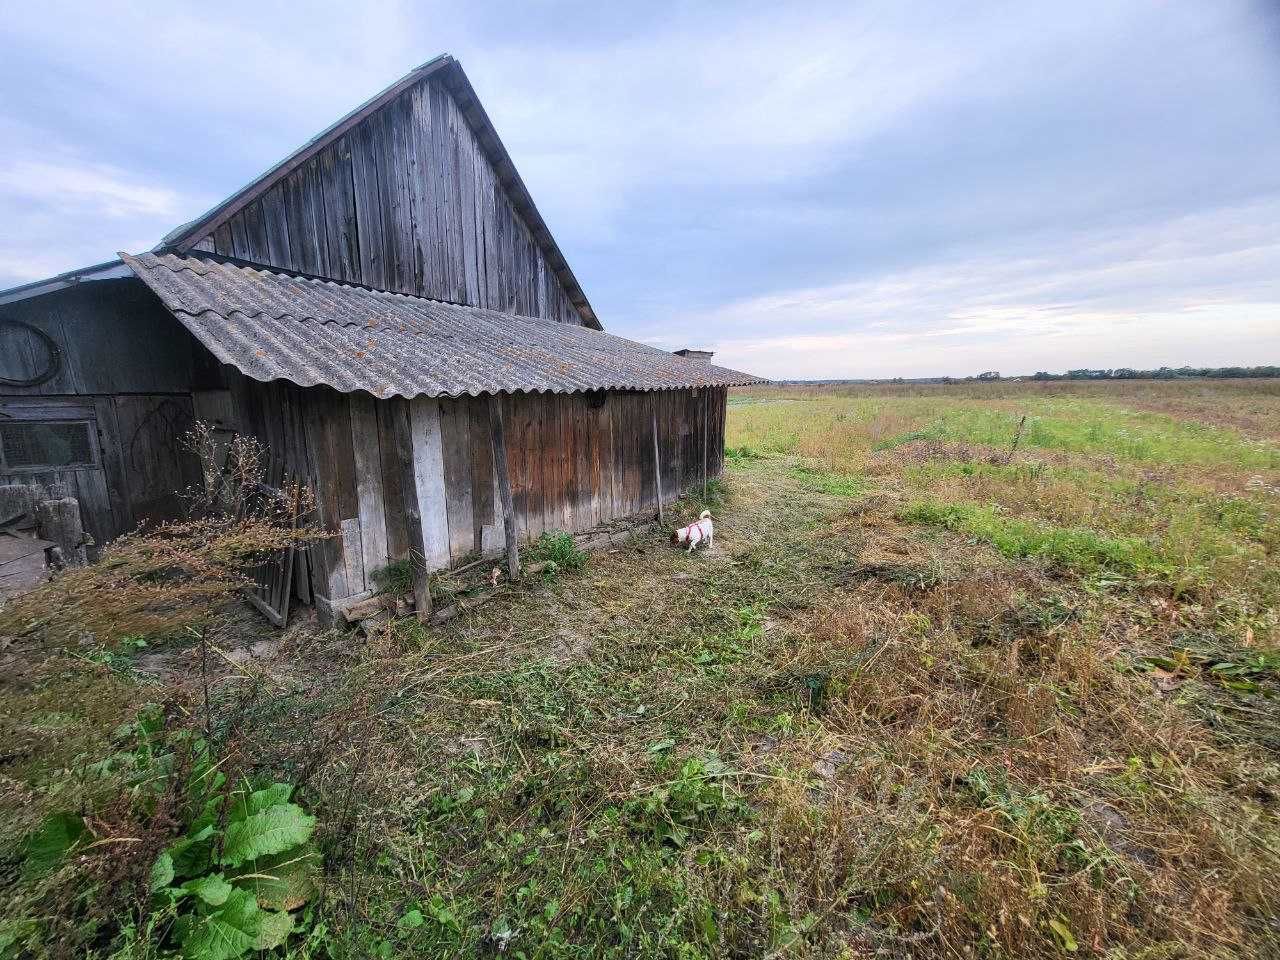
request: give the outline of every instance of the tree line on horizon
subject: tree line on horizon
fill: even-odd
[[[1130,368],[1068,370],[1064,375],[1040,371],[1029,378],[1040,381],[1065,380],[1121,380],[1144,379],[1163,380],[1193,378],[1228,379],[1245,378],[1280,378],[1280,366],[1230,367],[1186,367],[1172,368],[1167,366],[1152,370],[1141,370]]]
[[[1146,370],[1131,368],[1092,369],[1086,368],[1069,370],[1064,373],[1053,373],[1042,371],[1029,375],[1002,376],[999,371],[988,371],[965,377],[953,377],[949,376],[912,378],[897,377],[881,379],[839,379],[777,380],[781,384],[873,384],[878,383],[901,384],[949,384],[975,382],[994,382],[1019,380],[1050,381],[1147,380],[1207,379],[1257,379],[1280,378],[1280,366],[1269,365],[1249,367],[1164,367]]]

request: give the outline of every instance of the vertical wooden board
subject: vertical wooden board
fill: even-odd
[[[213,234],[214,240],[214,248],[216,253],[226,256],[234,256],[234,245],[231,227],[225,222],[216,228]]]
[[[267,234],[266,219],[261,198],[245,207],[240,216],[244,218],[246,239],[250,250],[249,258],[261,263],[271,263],[270,243]]]
[[[306,252],[302,262],[313,265],[309,271],[321,275],[328,275],[330,259],[329,255],[327,217],[321,163],[314,157],[301,168],[302,190],[306,201],[304,211],[305,236],[303,243]]]
[[[534,531],[540,524],[540,519],[535,519],[540,508],[535,506],[536,487],[534,477],[536,441],[531,436],[535,422],[533,418],[532,396],[524,394],[504,395],[504,431],[508,439],[508,463],[513,491],[513,503],[515,510],[518,536],[523,540],[532,540],[536,535]],[[519,503],[514,503],[514,492],[519,489]],[[499,508],[495,505],[495,517]]]
[[[93,400],[96,416],[96,425],[100,447],[101,460],[112,521],[111,529],[106,533],[107,538],[112,538],[135,528],[136,522],[127,493],[128,483],[125,473],[119,434],[119,427],[114,401],[107,397],[98,397]]]
[[[327,270],[325,274],[339,280],[359,282],[360,277],[356,214],[352,189],[351,154],[346,138],[341,138],[319,154],[320,183],[323,191],[326,223]]]
[[[290,255],[290,266],[294,269],[315,274],[317,265],[312,247],[307,240],[307,224],[308,200],[303,189],[302,175],[300,170],[295,170],[282,181],[278,188],[281,192],[283,213],[288,240]]]
[[[445,159],[446,163],[448,224],[446,246],[449,251],[450,269],[452,276],[453,299],[457,302],[470,303],[466,262],[467,249],[465,225],[463,180],[464,170],[463,166],[464,158],[459,128],[467,126],[451,95],[441,87],[448,120]]]
[[[517,536],[522,539],[527,539],[529,492],[527,456],[528,448],[526,412],[523,395],[500,394],[504,423],[504,432],[507,439],[507,458]],[[485,399],[484,428],[490,431],[490,451],[492,455],[492,432],[487,403]],[[498,508],[495,501],[495,517]]]
[[[487,398],[483,397],[468,399],[467,406],[470,423],[469,427],[470,443],[469,447],[472,490],[472,549],[481,553],[488,552],[489,546],[486,528],[494,528],[496,518],[495,511],[495,482],[492,443]],[[508,454],[523,444],[512,442],[513,438],[508,438]]]
[[[386,498],[383,480],[382,456],[379,443],[379,429],[374,397],[362,392],[349,394],[352,444],[354,458],[363,565],[367,588],[373,588],[372,572],[386,566],[391,556],[388,540],[385,512]]]
[[[568,395],[556,394],[557,435],[556,454],[558,482],[555,491],[558,521],[557,528],[562,530],[571,531],[575,530],[574,507],[573,417]]]
[[[690,448],[692,441],[692,434],[689,415],[691,390],[680,390],[675,393],[679,446],[679,458],[680,466],[678,483],[682,492],[690,488],[690,468],[693,458],[693,452]]]
[[[319,525],[332,536],[311,545],[308,551],[313,593],[328,599],[340,599],[349,595],[340,539],[340,510],[334,488],[323,468],[330,445],[327,440],[326,413],[330,398],[320,391],[307,391],[303,414],[307,435],[307,445],[315,457],[316,469],[313,488]]]
[[[578,475],[576,460],[576,449],[577,441],[574,396],[566,394],[558,394],[557,399],[560,421],[560,460],[562,472],[559,493],[562,530],[577,531],[577,495]]]
[[[478,252],[481,261],[484,284],[482,295],[482,305],[489,309],[498,309],[499,299],[499,277],[497,259],[498,242],[495,209],[495,185],[492,168],[486,163],[477,165],[477,206],[479,221],[478,235],[483,241],[483,246]]]
[[[347,396],[327,388],[314,388],[307,391],[309,412],[308,439],[315,457],[317,476],[317,500],[323,505],[325,528],[339,534],[343,533],[342,520],[358,520],[359,508],[350,409]],[[353,581],[346,575],[354,566],[354,558],[345,557],[345,539],[330,540],[328,579],[329,600],[339,600],[359,593],[367,588],[363,580]]]
[[[400,416],[407,417],[407,402],[400,398],[374,401],[377,424],[383,490],[388,559],[397,560],[407,557],[411,548],[406,502],[406,494],[411,505],[415,491],[404,489],[405,476],[412,480],[412,463],[411,450],[401,453],[396,423]],[[404,433],[407,439],[407,423]]]
[[[548,419],[547,400],[550,394],[524,394],[519,397],[524,411],[522,422],[525,428],[525,465],[528,486],[526,536],[530,540],[535,540],[547,530],[546,505],[547,501],[546,486],[548,476],[553,474],[546,459]]]
[[[588,498],[586,492],[588,467],[586,445],[584,433],[584,404],[581,394],[565,394],[561,396],[565,407],[567,431],[566,454],[569,471],[567,487],[568,517],[572,531],[581,531],[590,527]]]
[[[634,431],[641,441],[636,462],[641,465],[640,482],[641,480],[639,509],[644,510],[656,507],[657,500],[655,477],[653,435],[653,418],[656,412],[653,391],[637,395],[638,402],[634,411]]]
[[[383,222],[383,207],[378,188],[378,158],[374,137],[375,125],[365,121],[348,135],[352,155],[351,160],[353,193],[358,239],[358,250],[361,282],[385,290],[388,283],[386,267],[387,259]]]
[[[233,255],[245,258],[249,245],[245,232],[245,222],[242,215],[238,214],[229,219],[227,224],[230,229]]]
[[[579,520],[585,530],[597,525],[600,519],[598,494],[600,476],[597,447],[596,415],[585,394],[576,394],[578,411],[577,415],[579,435],[582,441],[578,459],[582,476],[580,487],[581,516]]]
[[[277,183],[261,197],[259,202],[263,221],[269,263],[293,269],[298,269],[291,254],[290,233],[286,215],[286,206],[283,183]]]
[[[688,434],[686,428],[685,414],[686,390],[670,391],[672,416],[674,473],[675,495],[682,494],[685,489],[685,478],[686,460],[685,447]]]
[[[627,417],[630,401],[630,394],[623,392],[615,392],[610,398],[611,416],[611,426],[614,444],[614,464],[616,499],[616,511],[619,516],[630,516],[633,512],[630,482],[633,466],[629,454],[631,442]]]
[[[602,506],[608,495],[606,491],[602,493],[601,438],[599,408],[594,407],[589,403],[584,402],[583,419],[584,431],[587,441],[586,455],[587,493],[587,502],[592,526],[598,525],[602,520]]]
[[[415,249],[416,269],[420,297],[439,296],[440,274],[435,225],[435,169],[431,159],[431,125],[434,119],[431,115],[431,98],[425,84],[420,83],[410,91],[412,122],[410,126],[410,149],[412,157],[413,215],[413,245]]]
[[[571,506],[570,513],[574,531],[589,529],[592,524],[590,517],[589,468],[589,441],[586,429],[585,405],[581,393],[563,395],[568,415],[568,433],[571,440],[567,452],[570,465],[571,477],[568,490]]]
[[[457,563],[470,553],[474,544],[470,442],[470,416],[466,399],[445,399],[441,402],[441,429],[450,553],[453,562]]]
[[[393,257],[393,270],[396,290],[407,293],[417,293],[420,288],[420,280],[416,273],[412,172],[412,165],[409,147],[409,131],[412,115],[412,107],[409,95],[405,94],[396,99],[384,112],[384,143],[389,166],[387,178],[391,230],[389,236]]]
[[[194,422],[190,396],[117,396],[114,401],[129,509],[137,521],[154,523],[181,516],[184,506],[183,493],[199,479],[198,466],[194,458],[184,447],[183,438]]]
[[[623,392],[613,392],[609,400],[610,426],[613,448],[614,511],[616,516],[623,517],[631,515],[630,496],[627,484],[629,473],[629,462],[626,455],[628,444],[628,437],[625,419],[625,411],[628,401],[628,395]]]
[[[602,473],[601,501],[602,505],[602,520],[612,519],[618,515],[618,509],[616,475],[614,467],[616,459],[612,409],[615,395],[607,393],[604,404],[598,412],[598,426],[601,441],[600,458]]]
[[[400,507],[404,517],[407,537],[407,556],[413,560],[416,568],[424,567],[425,550],[419,506],[413,443],[410,404],[408,400],[396,397],[384,402],[386,408],[388,425],[392,435],[395,454],[395,466],[399,468],[400,478],[398,485],[402,499]]]
[[[369,137],[371,161],[375,169],[377,182],[377,204],[380,210],[382,255],[383,261],[381,269],[386,289],[410,293],[412,289],[403,283],[401,275],[401,259],[398,248],[398,228],[396,222],[399,197],[396,182],[399,173],[391,166],[392,145],[387,125],[388,111],[380,111],[365,121]]]
[[[716,451],[717,473],[723,470],[724,462],[724,450],[727,420],[727,388],[718,388],[716,392],[718,396],[718,413],[716,422],[717,428],[717,442]]]
[[[358,517],[341,520],[340,528],[343,559],[347,585],[372,583],[368,579],[364,564],[361,525]]]
[[[423,551],[428,569],[446,569],[450,562],[448,522],[439,401],[433,398],[419,396],[410,401],[410,412],[415,485],[422,531]]]
[[[479,280],[477,258],[477,227],[475,207],[475,182],[474,169],[477,159],[473,134],[465,120],[459,116],[454,128],[457,147],[457,165],[456,174],[458,179],[460,228],[462,242],[463,280],[466,303],[478,306],[480,302]]]

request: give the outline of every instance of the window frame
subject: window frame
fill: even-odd
[[[93,470],[102,468],[96,419],[79,416],[29,418],[21,417],[3,417],[0,421],[0,430],[8,426],[30,426],[76,424],[82,426],[85,431],[90,460],[61,465],[42,464],[30,465],[10,465],[5,455],[3,441],[0,437],[0,472],[7,474],[33,474],[66,471]]]

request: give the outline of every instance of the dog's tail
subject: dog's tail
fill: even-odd
[[[700,515],[699,519],[711,519],[711,512],[708,510],[704,510]]]

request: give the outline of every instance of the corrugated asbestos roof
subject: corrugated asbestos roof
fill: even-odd
[[[600,389],[659,390],[763,383],[759,378],[666,352],[594,329],[349,285],[208,256],[145,253],[121,258],[215,357],[258,381],[284,379],[304,387],[325,384],[343,392],[366,391],[378,397],[454,396],[504,392],[569,393]]]

